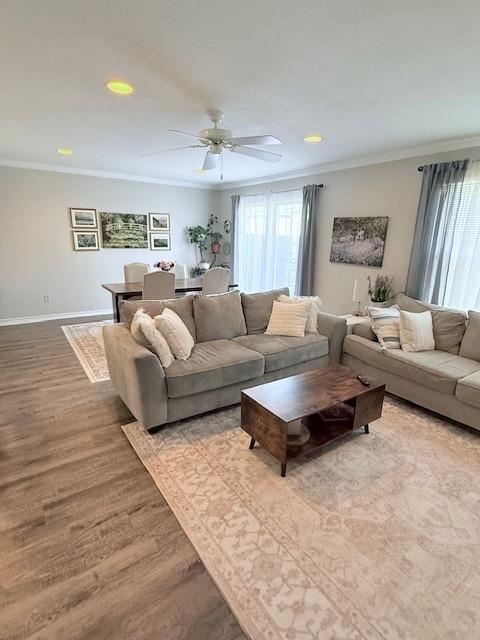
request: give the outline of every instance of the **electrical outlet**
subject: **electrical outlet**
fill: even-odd
[[[52,296],[49,294],[43,294],[43,302],[46,303],[51,303],[52,301]]]

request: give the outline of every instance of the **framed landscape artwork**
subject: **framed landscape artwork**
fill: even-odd
[[[167,213],[149,213],[149,225],[150,231],[170,231],[170,215]]]
[[[79,227],[84,228],[90,227],[91,228],[97,228],[97,224],[96,209],[74,208],[70,208],[71,222],[71,226],[79,228]]]
[[[99,250],[99,240],[98,231],[72,231],[73,237],[73,243],[75,251],[95,251]]]
[[[342,263],[376,267],[381,267],[383,263],[384,250],[388,224],[388,217],[340,217],[334,219],[330,258],[330,262]]]
[[[151,250],[171,250],[170,234],[168,233],[150,233],[150,246]]]
[[[148,248],[148,239],[147,214],[138,214],[107,212],[100,212],[100,223],[102,235],[102,244],[103,248]]]

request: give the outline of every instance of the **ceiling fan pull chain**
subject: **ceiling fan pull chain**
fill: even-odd
[[[224,155],[222,151],[221,156],[221,161],[220,166],[221,164],[221,170],[220,179],[223,180],[223,157]]]

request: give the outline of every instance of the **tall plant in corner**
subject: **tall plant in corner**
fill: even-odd
[[[204,252],[208,250],[208,243],[211,242],[211,252],[214,254],[219,253],[213,245],[218,245],[218,241],[223,237],[218,231],[214,231],[214,227],[218,222],[218,217],[212,214],[209,217],[209,218],[206,226],[198,225],[191,227],[186,227],[186,232],[190,242],[198,247],[200,258],[200,263],[192,271],[192,275],[197,275],[202,273],[209,269],[214,263],[216,259],[216,254],[213,261],[211,264],[206,258]]]

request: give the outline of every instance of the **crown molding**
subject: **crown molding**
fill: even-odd
[[[157,184],[167,186],[174,186],[191,188],[196,189],[211,190],[214,185],[207,183],[200,184],[193,181],[161,178],[131,174],[126,174],[115,172],[85,169],[72,167],[63,167],[55,165],[22,161],[17,161],[4,158],[0,158],[0,166],[60,173],[121,180],[128,181]]]
[[[243,187],[283,181],[336,171],[424,156],[428,155],[480,146],[480,136],[453,139],[405,148],[394,151],[355,157],[341,161],[310,166],[302,169],[245,180],[234,180],[223,183],[199,183],[187,180],[160,178],[115,172],[85,169],[40,163],[10,160],[5,158],[0,158],[0,166],[35,170],[120,180],[206,190],[221,191]]]
[[[247,186],[253,186],[273,182],[277,182],[319,174],[377,164],[430,155],[437,153],[466,149],[472,147],[480,147],[480,136],[467,138],[455,139],[417,146],[394,151],[353,158],[343,161],[322,164],[282,173],[249,180],[232,181],[222,184],[211,185],[214,190],[221,191]]]

